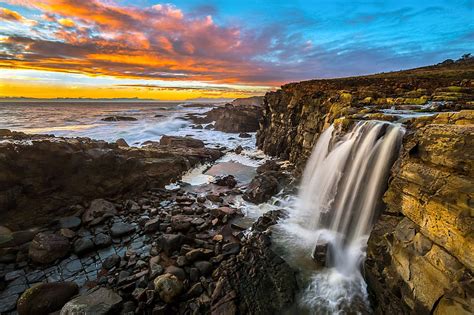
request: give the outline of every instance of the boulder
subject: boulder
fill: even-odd
[[[164,234],[159,237],[158,242],[159,245],[166,254],[169,255],[173,253],[174,251],[179,250],[183,242],[183,236],[180,234]]]
[[[98,233],[95,237],[94,235],[93,241],[96,247],[100,248],[104,248],[109,246],[110,244],[111,246],[112,241],[111,237],[109,235],[102,233]]]
[[[121,260],[120,256],[119,256],[116,254],[112,254],[105,259],[102,265],[103,268],[107,270],[109,270],[113,268],[114,267],[118,266]]]
[[[203,248],[197,248],[190,251],[185,254],[186,260],[189,262],[193,262],[197,260],[201,260],[208,259],[213,256],[214,252],[215,251]]]
[[[253,203],[258,204],[268,201],[271,197],[277,193],[279,188],[279,182],[274,176],[266,174],[260,174],[255,177],[248,186],[244,193],[243,197],[244,199]]]
[[[75,216],[68,216],[70,217],[65,217],[58,220],[58,224],[60,228],[70,229],[74,229],[78,228],[81,224],[82,222],[80,218]]]
[[[33,286],[25,291],[17,301],[17,311],[19,315],[28,315],[32,314],[39,315],[46,315],[60,310],[72,297],[78,293],[79,289],[76,283],[72,282],[56,282],[54,283],[41,283]]]
[[[182,293],[183,289],[183,285],[179,279],[175,276],[169,273],[158,276],[154,281],[155,292],[157,292],[161,299],[166,303],[171,303]]]
[[[117,222],[115,222],[110,229],[110,232],[112,237],[120,237],[131,233],[135,231],[135,227],[131,224],[125,222],[119,221]]]
[[[102,199],[96,199],[91,202],[90,207],[84,212],[82,219],[85,223],[99,223],[108,217],[109,218],[117,214],[116,208],[114,204],[106,200]]]
[[[219,186],[225,186],[230,188],[234,188],[237,184],[237,182],[234,176],[232,175],[228,175],[226,176],[217,178],[213,183]]]
[[[194,148],[204,148],[204,142],[200,140],[189,137],[169,136],[164,135],[160,140],[160,145],[165,146],[181,147]]]
[[[110,314],[118,311],[122,302],[122,298],[112,290],[101,287],[99,287],[94,289],[90,290],[66,303],[61,310],[60,314],[63,315],[89,314],[102,315]]]
[[[73,245],[74,253],[78,255],[78,256],[82,255],[91,251],[95,248],[95,245],[93,241],[90,237],[83,237],[85,238],[80,238],[75,241]]]
[[[240,133],[239,136],[241,138],[250,138],[253,136],[247,133]]]
[[[276,161],[272,160],[268,160],[263,164],[258,167],[257,167],[256,171],[260,174],[270,171],[278,171],[280,170],[280,166]]]
[[[29,256],[34,262],[42,264],[47,264],[52,262],[67,255],[70,248],[70,244],[67,238],[56,234],[38,233],[34,238],[29,247]]]

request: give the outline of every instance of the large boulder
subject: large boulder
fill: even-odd
[[[248,186],[244,193],[243,198],[246,200],[256,204],[262,203],[267,201],[274,195],[278,192],[279,187],[279,183],[277,178],[272,175],[264,173],[266,174],[260,174],[255,177]]]
[[[122,302],[121,296],[109,289],[98,287],[100,288],[93,289],[73,299],[64,305],[60,313],[62,315],[90,314],[99,315],[104,315],[114,313],[118,311]]]
[[[67,255],[70,249],[70,244],[68,239],[62,236],[56,234],[38,233],[34,238],[29,247],[29,256],[34,262],[42,264],[47,264],[52,262]]]
[[[28,315],[32,314],[39,315],[46,315],[60,310],[73,296],[77,294],[79,290],[77,284],[73,282],[59,282],[55,283],[40,283],[26,290],[17,301],[17,311],[19,315]]]
[[[114,204],[106,200],[102,199],[96,199],[91,202],[90,206],[84,213],[82,219],[85,223],[99,223],[108,217],[109,218],[117,214],[117,212]]]

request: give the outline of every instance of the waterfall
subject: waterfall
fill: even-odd
[[[369,234],[382,204],[382,195],[386,187],[390,169],[396,157],[405,130],[401,125],[376,121],[367,121],[356,124],[351,131],[341,137],[336,132],[334,126],[329,127],[318,139],[304,172],[298,197],[285,229],[297,240],[296,245],[304,248],[309,256],[314,252],[316,244],[319,244],[317,250],[326,252],[325,268],[314,273],[313,278],[304,295],[303,301],[310,310],[320,314],[344,313],[349,309],[361,313],[367,311],[367,300],[366,285],[361,273],[361,265],[365,256],[365,248]]]

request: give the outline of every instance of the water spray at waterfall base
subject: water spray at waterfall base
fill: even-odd
[[[391,167],[399,150],[404,131],[401,125],[384,122],[369,121],[357,123],[350,132],[340,137],[334,126],[330,126],[318,139],[304,172],[298,196],[289,210],[289,218],[280,226],[284,231],[285,241],[308,257],[312,256],[322,268],[314,271],[300,301],[300,306],[310,313],[322,314],[353,313],[366,313],[370,311],[366,289],[366,285],[361,270],[369,234],[382,206],[382,196],[386,187]]]

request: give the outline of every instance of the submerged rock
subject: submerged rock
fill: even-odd
[[[201,140],[195,139],[190,137],[168,136],[164,135],[160,140],[160,145],[165,146],[185,147],[192,148],[203,148],[205,143]]]
[[[108,122],[127,121],[137,121],[137,119],[133,117],[123,116],[108,116],[110,117],[106,117],[100,120]]]

